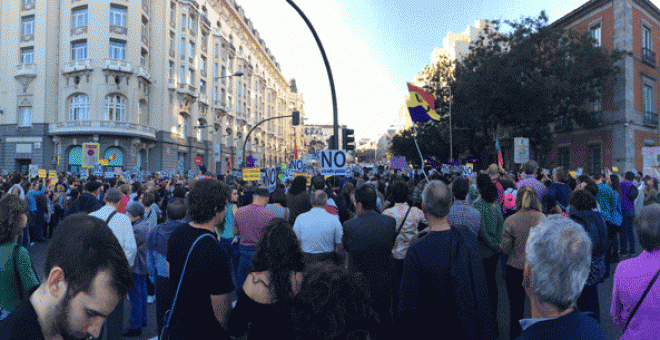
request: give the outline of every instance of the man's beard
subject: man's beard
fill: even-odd
[[[89,339],[90,335],[87,333],[76,333],[72,331],[68,320],[70,311],[69,308],[69,302],[71,299],[71,295],[68,289],[63,299],[59,304],[56,309],[54,319],[54,327],[57,333],[65,340],[78,340]]]

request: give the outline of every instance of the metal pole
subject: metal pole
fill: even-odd
[[[246,144],[249,139],[250,134],[260,125],[265,122],[268,121],[281,118],[286,118],[294,116],[292,115],[288,115],[286,116],[277,116],[268,118],[263,120],[258,123],[251,129],[250,130],[246,136],[245,141],[244,140],[242,151],[243,149],[243,159],[242,161],[244,166],[246,164],[246,160],[247,156],[245,148],[246,148]]]
[[[308,19],[298,6],[291,0],[286,0],[298,13],[303,19],[311,31],[314,37],[322,55],[326,69],[328,74],[331,92],[333,108],[333,124],[334,142],[333,149],[338,149],[338,140],[339,136],[337,103],[335,87],[332,73],[329,62],[319,37],[318,36],[310,21]]]
[[[415,130],[415,135],[414,142],[420,157],[421,163],[421,169],[427,182],[429,182],[429,180],[424,169],[424,159],[423,157],[416,138],[417,136],[417,132],[416,125],[413,121],[414,132]]]
[[[452,123],[452,99],[453,101],[451,86],[448,86],[450,94],[449,105],[449,127],[450,147],[450,161],[453,165],[453,139],[452,132],[453,128]]]

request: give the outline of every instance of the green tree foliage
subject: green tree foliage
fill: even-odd
[[[423,76],[428,91],[436,95],[436,107],[447,116],[449,93],[441,86],[450,85],[452,89],[452,115],[454,154],[471,155],[490,154],[496,136],[502,136],[506,130],[511,136],[530,138],[530,147],[541,155],[549,153],[552,145],[551,125],[560,121],[586,128],[592,128],[600,125],[600,114],[591,112],[590,102],[600,101],[604,110],[611,110],[611,85],[619,69],[616,65],[622,55],[619,51],[610,51],[595,45],[595,41],[588,33],[584,34],[548,24],[548,17],[542,11],[539,16],[524,18],[516,22],[505,21],[511,28],[510,34],[500,32],[500,22],[493,21],[493,29],[488,29],[472,45],[468,55],[454,66],[450,60],[425,66]],[[444,120],[434,125],[442,127],[435,137],[447,135],[448,124]],[[421,147],[425,137],[420,129],[418,139]],[[394,143],[391,150],[395,155],[400,148]],[[448,149],[440,155],[448,156]]]

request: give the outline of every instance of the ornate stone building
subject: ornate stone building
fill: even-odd
[[[0,171],[25,171],[30,163],[51,169],[51,156],[60,156],[59,171],[80,171],[81,145],[87,142],[100,142],[102,158],[117,154],[107,167],[156,171],[184,172],[193,167],[193,159],[199,155],[210,172],[217,172],[240,168],[246,135],[258,122],[269,117],[290,115],[294,107],[304,116],[304,98],[293,83],[289,83],[280,70],[280,66],[241,7],[232,0],[197,1],[189,0],[103,0],[99,1],[79,0],[3,0],[1,4],[0,59],[4,64],[0,71]],[[262,167],[284,162],[294,149],[291,118],[273,120],[255,128],[246,144],[246,154],[252,154]]]

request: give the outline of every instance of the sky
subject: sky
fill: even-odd
[[[498,20],[517,20],[523,17],[539,15],[544,9],[551,23],[584,4],[586,0],[561,1],[551,0],[294,0],[313,25],[325,49],[332,70],[337,95],[339,124],[355,129],[355,140],[365,138],[376,139],[392,125],[400,125],[399,112],[407,95],[406,82],[411,82],[430,60],[434,48],[442,47],[442,41],[448,32],[464,32],[468,26],[473,26],[475,19]],[[333,124],[333,115],[331,93],[327,73],[319,50],[310,31],[303,20],[285,0],[237,0],[280,64],[284,76],[288,79],[295,78],[299,92],[303,94],[305,101],[306,124]],[[656,6],[660,5],[660,0],[651,0]]]

